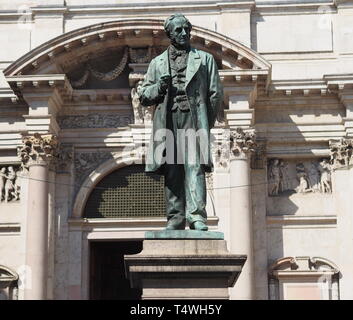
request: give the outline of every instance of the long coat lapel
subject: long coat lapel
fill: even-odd
[[[160,61],[159,70],[161,75],[169,74],[170,72],[169,63],[168,50],[165,50],[161,55],[159,59]]]
[[[197,72],[199,68],[201,63],[201,59],[199,55],[195,49],[191,49],[189,53],[188,61],[187,65],[186,74],[186,79],[185,88],[186,88],[193,77]]]

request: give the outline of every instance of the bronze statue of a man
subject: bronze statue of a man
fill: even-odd
[[[144,81],[139,92],[140,101],[143,106],[156,105],[153,121],[153,131],[146,159],[146,172],[156,172],[164,175],[165,181],[166,211],[168,221],[166,230],[184,230],[187,221],[191,229],[207,231],[206,192],[205,172],[209,172],[213,170],[212,158],[210,150],[210,130],[214,125],[219,107],[222,101],[223,92],[216,63],[212,55],[203,51],[190,47],[190,34],[192,27],[191,23],[181,14],[176,14],[169,17],[165,22],[164,27],[167,35],[170,39],[171,43],[168,49],[151,61]]]

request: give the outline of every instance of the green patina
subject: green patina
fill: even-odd
[[[149,231],[145,232],[145,239],[177,239],[181,240],[186,239],[197,239],[220,240],[224,240],[224,233],[220,232],[207,231],[191,230],[164,230],[160,231]]]
[[[168,221],[167,230],[184,230],[187,222],[191,229],[204,231],[208,230],[206,223],[207,218],[206,207],[206,193],[205,172],[213,171],[212,157],[210,147],[210,130],[214,125],[222,101],[223,91],[216,62],[212,55],[203,51],[190,47],[190,40],[191,24],[182,14],[176,14],[168,18],[165,23],[165,30],[171,41],[169,48],[151,61],[144,81],[139,92],[140,101],[143,106],[155,106],[152,135],[146,158],[146,172],[154,172],[164,175],[165,179],[166,211]],[[180,130],[186,131],[190,130],[198,134],[203,133],[203,140],[199,137],[195,145],[191,146],[177,135]],[[168,128],[174,138],[172,143],[168,142],[167,136],[162,134]],[[183,149],[184,158],[182,164],[174,159],[181,154],[180,149]],[[163,162],[168,158],[173,159],[172,164]],[[192,154],[193,161],[189,161],[188,155]],[[201,236],[202,233],[194,233]]]

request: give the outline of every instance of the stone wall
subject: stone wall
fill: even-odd
[[[221,34],[219,38],[200,29],[194,43],[214,53],[221,67],[220,72],[224,87],[224,118],[212,132],[221,145],[223,129],[229,129],[237,135],[239,126],[251,135],[256,130],[256,166],[249,155],[242,154],[244,145],[234,149],[248,160],[244,174],[235,170],[242,162],[230,164],[222,149],[218,149],[215,172],[209,184],[210,229],[224,232],[230,250],[248,250],[252,258],[253,269],[245,269],[247,278],[238,282],[243,286],[253,275],[254,295],[248,289],[247,298],[268,299],[269,266],[280,258],[298,256],[323,257],[336,263],[341,273],[340,284],[342,299],[352,298],[351,287],[353,283],[351,246],[352,222],[350,211],[353,186],[350,161],[338,168],[334,167],[331,143],[353,135],[351,116],[353,54],[348,26],[353,17],[349,2],[333,1],[323,7],[320,2],[297,1],[287,4],[262,1],[241,1],[236,3],[225,1],[189,1],[161,7],[158,0],[143,4],[139,1],[105,1],[101,2],[74,0],[33,1],[30,8],[18,7],[29,2],[17,0],[0,4],[0,39],[6,50],[0,51],[0,70],[4,69],[17,59],[39,45],[58,36],[92,24],[128,18],[162,19],[181,8],[193,24]],[[16,149],[22,145],[22,136],[25,132],[57,135],[60,143],[72,151],[61,149],[56,156],[60,162],[49,166],[48,209],[49,222],[48,255],[48,297],[56,299],[87,299],[89,276],[89,240],[143,239],[144,230],[156,230],[164,227],[165,219],[126,221],[115,220],[93,221],[82,219],[84,203],[93,187],[101,178],[122,166],[121,156],[128,148],[132,158],[141,160],[145,150],[140,146],[148,141],[151,130],[150,124],[136,123],[133,102],[133,86],[142,77],[148,61],[139,66],[130,63],[126,68],[127,75],[123,88],[73,88],[62,67],[80,64],[77,51],[93,53],[92,48],[104,49],[107,31],[95,34],[91,45],[84,35],[75,48],[59,43],[67,57],[62,66],[57,63],[54,50],[43,54],[47,59],[31,61],[31,71],[12,79],[0,76],[0,167],[21,166]],[[27,199],[36,190],[28,190],[29,177],[24,177],[19,201],[0,202],[0,263],[18,271],[21,281],[25,278],[26,233],[28,208]],[[126,35],[115,32],[115,43],[126,43],[130,48],[155,43],[162,31],[145,28],[142,33],[137,30]],[[231,292],[231,298],[239,298],[236,286]],[[329,177],[329,188],[322,183],[322,177]],[[246,50],[239,54],[243,45],[256,51]],[[239,205],[238,198],[245,203],[246,210]],[[24,292],[20,287],[19,298],[24,299]],[[324,160],[331,166],[326,171]],[[237,192],[236,188],[243,188],[246,192]],[[237,185],[240,179],[244,185]]]

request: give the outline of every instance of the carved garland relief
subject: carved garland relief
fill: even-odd
[[[104,73],[97,70],[89,63],[87,65],[80,79],[70,81],[72,86],[75,88],[79,88],[83,86],[87,81],[90,75],[91,75],[98,80],[105,81],[111,81],[117,78],[121,75],[124,70],[130,57],[131,62],[135,64],[144,64],[149,62],[153,57],[157,55],[157,48],[152,47],[144,48],[137,48],[125,47],[123,55],[121,59],[117,65],[113,69],[109,71]]]

